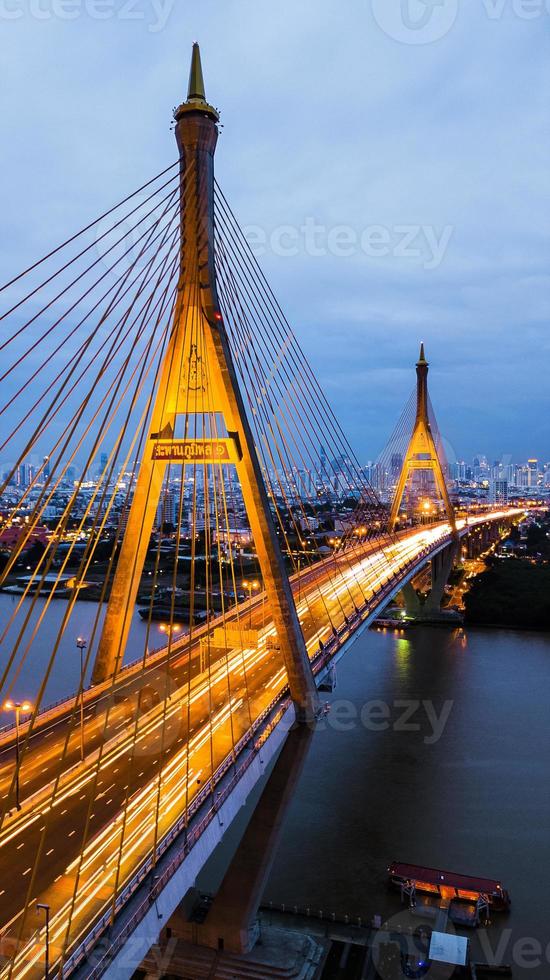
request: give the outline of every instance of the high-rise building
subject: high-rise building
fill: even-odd
[[[482,481],[488,478],[489,468],[486,455],[478,454],[473,461],[473,476],[476,481]]]
[[[327,458],[325,446],[320,446],[320,478],[322,483],[326,482]]]
[[[178,522],[179,512],[179,495],[169,488],[165,488],[162,494],[157,508],[156,521],[156,528],[161,530],[164,524],[176,526]]]
[[[404,461],[402,453],[394,453],[391,455],[390,468],[390,474],[392,482],[396,483],[400,476]]]
[[[527,477],[528,475],[527,486],[530,488],[535,488],[538,484],[538,476],[539,474],[538,459],[529,459],[527,466]]]
[[[496,504],[500,504],[504,505],[508,503],[508,481],[505,479],[496,479],[491,482],[490,489],[490,502]]]

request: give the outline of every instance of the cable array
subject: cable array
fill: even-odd
[[[115,914],[139,867],[155,867],[168,833],[179,822],[185,834],[200,799],[215,805],[219,782],[257,721],[287,689],[287,679],[234,459],[203,452],[232,442],[219,400],[221,377],[204,304],[205,267],[182,247],[186,216],[198,214],[204,186],[175,164],[3,287],[4,313],[0,452],[11,455],[0,476],[0,492],[7,505],[0,527],[0,586],[14,595],[0,635],[2,703],[29,697],[16,754],[13,730],[0,743],[2,802],[0,854],[18,885],[17,913],[8,917],[0,895],[0,918],[14,948],[3,975],[20,978],[34,971],[40,955],[34,910],[37,900],[51,905],[51,938],[56,963],[63,964],[98,917]],[[216,186],[214,249],[219,325],[227,337],[308,653],[312,660],[392,576],[392,538],[383,531],[387,512],[373,491],[254,256],[222,191]],[[104,636],[104,623],[122,553],[128,546],[135,558],[126,566],[131,580],[139,581],[137,611],[130,591],[122,611],[115,671],[92,688],[88,682]],[[144,465],[159,444],[184,448],[182,460],[170,453],[163,467]],[[139,525],[127,533],[139,494],[148,502]],[[75,677],[75,640],[83,663],[76,684],[63,684],[64,672]],[[50,712],[44,710],[61,682],[63,702]],[[91,617],[85,638],[79,625],[86,598]]]

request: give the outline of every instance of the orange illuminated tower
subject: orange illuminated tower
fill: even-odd
[[[170,339],[165,353],[147,438],[108,607],[93,674],[95,684],[114,676],[121,666],[149,542],[168,463],[181,464],[184,475],[185,466],[195,460],[233,463],[237,472],[293,700],[302,718],[316,713],[317,692],[271,512],[269,502],[237,378],[227,334],[219,308],[214,261],[214,155],[218,137],[218,112],[206,101],[199,47],[194,43],[187,100],[175,112],[176,134],[180,155],[181,217],[180,262],[178,293]],[[219,437],[204,429],[204,417],[223,420]]]
[[[432,471],[435,484],[441,496],[452,529],[456,534],[456,523],[454,509],[450,499],[443,471],[430,424],[428,406],[428,388],[427,384],[429,365],[425,357],[424,344],[421,344],[419,359],[416,366],[417,376],[417,400],[415,421],[393,500],[389,521],[390,532],[395,529],[407,481],[417,471]]]

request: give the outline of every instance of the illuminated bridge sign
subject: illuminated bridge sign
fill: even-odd
[[[184,440],[161,442],[157,442],[153,449],[153,459],[169,462],[212,462],[228,463],[236,461],[234,442],[230,439],[223,439],[217,440],[206,439],[202,440]]]

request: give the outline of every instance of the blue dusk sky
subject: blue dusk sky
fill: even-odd
[[[544,0],[281,0],[136,0],[0,0],[1,68],[0,120],[2,149],[0,281],[4,281],[176,159],[171,108],[185,97],[192,40],[200,41],[208,97],[221,111],[224,126],[216,155],[217,177],[243,226],[254,236],[258,257],[360,459],[375,458],[391,432],[412,387],[420,339],[427,343],[432,399],[452,455],[550,459],[549,202],[550,13]]]

